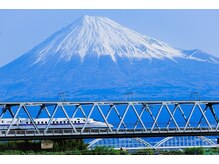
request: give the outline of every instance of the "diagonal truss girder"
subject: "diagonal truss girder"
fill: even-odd
[[[33,128],[38,134],[41,133],[40,130],[34,120],[36,118],[40,118],[43,110],[47,113],[48,122],[43,130],[45,136],[51,128],[51,124],[54,118],[58,118],[56,115],[60,109],[64,113],[64,117],[69,121],[73,134],[79,133],[81,134],[85,133],[85,129],[89,128],[88,124],[88,120],[96,116],[98,112],[100,118],[94,118],[98,120],[102,119],[102,123],[104,123],[109,133],[120,132],[132,132],[139,131],[147,133],[151,133],[158,130],[164,131],[168,131],[173,129],[176,132],[186,132],[191,129],[196,130],[204,130],[213,131],[211,130],[219,131],[219,102],[204,101],[206,102],[198,101],[154,101],[149,102],[133,101],[128,102],[126,101],[122,102],[113,102],[40,102],[4,103],[0,103],[2,110],[0,116],[0,121],[7,115],[6,112],[8,111],[12,119],[6,130],[6,135],[8,135],[14,125],[16,120],[20,117],[20,113],[22,109],[31,121]],[[81,129],[77,130],[71,118],[75,118],[81,111],[83,119],[84,117],[85,121]],[[129,118],[136,118],[136,119],[131,126],[126,123]],[[31,112],[31,106],[38,107],[38,112],[35,108],[36,117]],[[184,126],[178,122],[178,117],[182,117],[185,122]],[[160,119],[168,117],[168,118],[164,124],[161,124]],[[196,113],[198,110],[201,115],[201,119],[196,117]],[[115,111],[116,117],[110,117],[113,111]],[[70,112],[65,109],[69,106]],[[126,106],[122,110],[121,106]],[[148,117],[151,118],[149,123]],[[147,115],[147,117],[143,117],[143,115]],[[120,129],[123,125],[124,129]],[[130,111],[133,111],[131,116]],[[116,122],[117,126],[113,123]],[[209,110],[211,112],[206,112]],[[200,123],[204,121],[204,123]]]

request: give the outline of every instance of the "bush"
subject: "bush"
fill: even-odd
[[[74,150],[72,151],[67,151],[66,150],[65,155],[81,155],[81,151],[79,150]]]
[[[209,148],[205,149],[205,154],[208,155],[219,155],[219,148],[218,147],[216,148]]]
[[[135,153],[133,154],[136,155],[154,155],[155,154],[155,150],[153,149],[142,149],[140,150],[139,150]]]
[[[19,140],[18,141],[14,141],[2,142],[0,144],[1,151],[8,150],[20,150],[24,151],[33,150],[33,151],[40,150],[40,144],[39,140],[38,142],[29,141]]]
[[[118,150],[115,150],[112,148],[102,146],[98,146],[93,149],[95,150],[90,150],[90,152],[88,151],[82,153],[88,153],[94,155],[118,155],[122,152]]]
[[[65,140],[54,140],[54,144],[53,149],[55,151],[64,151],[79,150],[85,150],[87,146],[84,144],[83,140],[79,139],[69,139]]]
[[[26,151],[25,154],[28,155],[35,155],[36,153],[32,150],[28,150],[30,151]]]
[[[3,155],[25,155],[25,152],[18,150],[6,150],[1,153]]]
[[[184,152],[186,153],[184,154],[191,155],[201,155],[205,154],[205,152],[204,148],[200,147],[198,148],[186,148]]]

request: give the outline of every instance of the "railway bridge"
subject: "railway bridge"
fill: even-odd
[[[0,102],[1,114],[0,112],[0,140],[32,139],[49,139],[64,138],[80,139],[87,138],[122,138],[145,137],[159,137],[182,136],[215,136],[219,135],[219,101],[111,101],[89,102],[59,102]],[[14,124],[19,125],[19,122],[14,122],[20,118],[26,118],[31,120],[32,129],[27,129],[13,128]],[[59,124],[55,129],[51,122],[56,118],[65,118],[69,123],[71,128],[65,129],[59,128]],[[107,126],[104,128],[92,128],[88,126],[88,120],[91,118],[103,122]],[[85,121],[81,128],[76,128],[75,124],[71,121],[71,118],[84,118]],[[39,128],[39,123],[35,122],[35,118],[48,118],[48,122],[45,123],[45,129]],[[1,121],[9,118],[11,119],[11,123],[3,128],[2,127]]]

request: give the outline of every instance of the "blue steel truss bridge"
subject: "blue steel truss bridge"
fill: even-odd
[[[196,136],[176,136],[174,137],[156,138],[150,139],[152,138],[105,138],[103,139],[99,138],[88,142],[88,149],[94,149],[98,146],[102,146],[111,148],[116,149],[130,150],[147,149],[159,149],[157,150],[163,149],[167,150],[172,149],[179,149],[190,148],[199,147],[212,148],[216,148],[219,146],[217,142],[217,138],[212,137]]]
[[[182,136],[215,136],[219,135],[219,101],[106,101],[104,102],[0,102],[1,113],[0,114],[0,140],[33,139],[62,139],[105,138],[122,138],[145,137],[159,137]],[[94,123],[96,122],[101,123],[102,126],[98,127],[97,124],[91,124],[91,119]]]

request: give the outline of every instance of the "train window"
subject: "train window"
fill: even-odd
[[[76,123],[76,121],[73,122]]]
[[[62,121],[60,121],[60,124],[62,124]]]
[[[25,123],[28,124],[28,122]]]
[[[54,124],[55,124],[55,121],[51,122]]]
[[[41,124],[43,124],[43,121],[41,121]]]
[[[38,124],[40,124],[40,121],[38,121]]]
[[[4,123],[3,119],[2,122],[3,123]]]
[[[45,124],[47,124],[47,121],[45,121]]]
[[[20,122],[21,124],[21,119]]]
[[[57,124],[60,122],[56,121]]]

